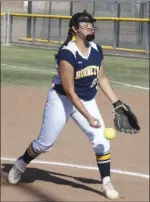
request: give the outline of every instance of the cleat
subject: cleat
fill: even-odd
[[[11,169],[8,175],[8,182],[11,184],[18,184],[20,182],[22,174],[25,172],[26,166],[27,165],[22,159],[18,159]]]
[[[103,192],[106,198],[111,199],[117,199],[119,196],[118,192],[115,190],[110,181],[109,181],[104,185],[103,186]]]

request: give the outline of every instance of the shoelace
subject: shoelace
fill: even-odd
[[[107,182],[106,185],[109,189],[114,190],[113,185],[112,186],[111,182]]]
[[[18,168],[14,174],[14,177],[15,179],[21,176],[22,174],[22,173]]]

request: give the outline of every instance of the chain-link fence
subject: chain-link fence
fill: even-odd
[[[77,12],[82,11],[85,9],[92,14],[97,17],[117,17],[140,18],[149,18],[149,9],[150,1],[145,1],[141,0],[137,1],[128,1],[130,0],[122,1],[105,0],[95,1],[79,1],[77,0],[72,2],[68,1],[38,1],[28,2],[28,6],[23,7],[21,1],[19,12],[19,6],[15,8],[10,8],[10,12],[32,13],[36,14],[67,15],[72,15]],[[149,49],[149,23],[137,22],[119,22],[115,23],[112,21],[97,21],[98,30],[96,33],[96,42],[101,43],[99,44],[110,46],[123,48],[142,49],[146,50]],[[69,20],[65,19],[61,21],[61,28],[60,26],[60,22],[58,19],[44,18],[38,18],[24,17],[19,17],[11,16],[10,20],[11,32],[9,38],[9,42],[18,42],[19,37],[38,38],[49,40],[64,41],[67,35],[68,30],[68,26]],[[7,10],[8,8],[3,9]]]

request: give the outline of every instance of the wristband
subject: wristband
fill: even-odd
[[[113,102],[113,107],[115,108],[120,105],[122,104],[121,100],[116,101],[114,104]]]

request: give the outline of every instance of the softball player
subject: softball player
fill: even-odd
[[[104,132],[105,126],[100,112],[97,105],[95,98],[97,91],[99,85],[100,87],[113,105],[117,103],[119,99],[114,93],[104,72],[102,64],[103,58],[103,52],[101,46],[100,46],[93,42],[95,35],[95,29],[94,24],[95,20],[89,13],[85,12],[77,13],[72,16],[69,25],[68,37],[64,43],[60,48],[56,57],[56,64],[57,74],[52,81],[52,86],[49,91],[46,103],[44,109],[43,120],[40,133],[37,139],[33,140],[23,155],[19,157],[10,171],[8,177],[9,184],[17,184],[20,180],[22,175],[25,171],[26,166],[34,159],[42,153],[51,149],[70,117],[75,121],[75,122],[88,137],[96,157],[97,166],[98,166],[103,186],[104,193],[107,198],[112,199],[118,198],[118,193],[114,188],[111,182],[110,173],[110,143],[104,136]],[[71,39],[75,36],[75,40]],[[57,115],[59,111],[60,115]]]

